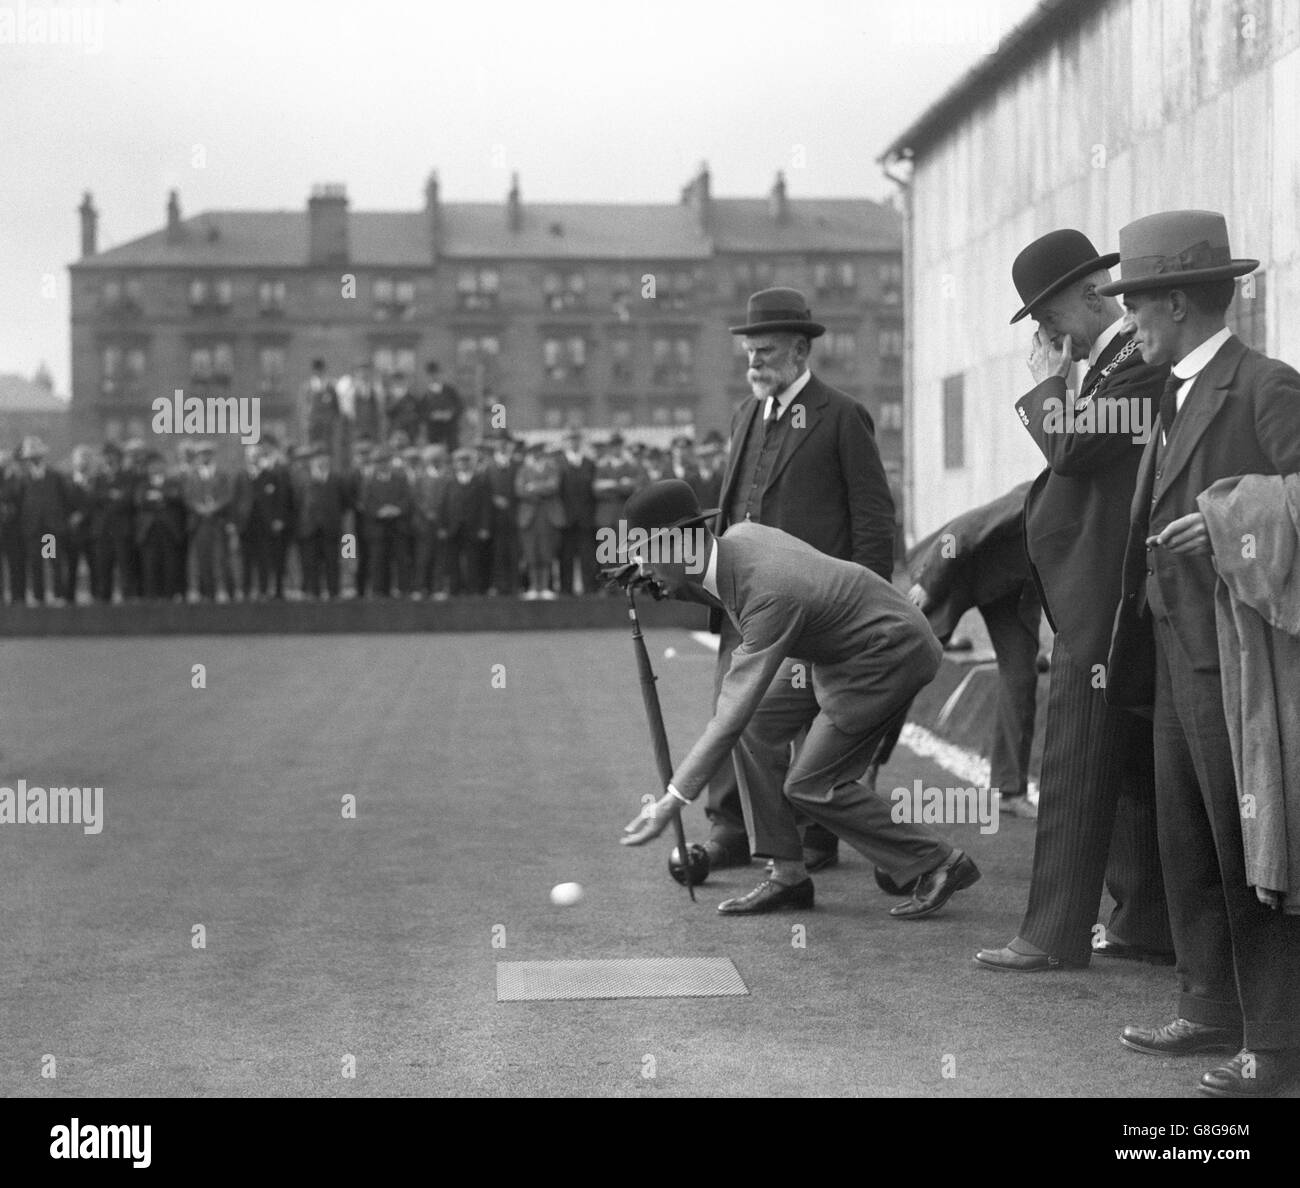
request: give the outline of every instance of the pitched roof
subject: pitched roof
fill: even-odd
[[[501,259],[704,260],[715,251],[843,251],[900,250],[902,221],[894,209],[863,199],[790,199],[790,220],[778,225],[771,216],[766,199],[714,199],[712,236],[702,234],[693,210],[684,204],[524,203],[520,231],[509,230],[504,203],[445,203],[441,205],[441,256],[453,259]],[[135,266],[295,268],[308,264],[309,215],[304,211],[209,211],[183,221],[180,242],[170,243],[165,228],[76,262],[72,267]],[[418,266],[430,260],[430,234],[427,213],[420,211],[349,211],[349,257],[357,265],[390,267]]]

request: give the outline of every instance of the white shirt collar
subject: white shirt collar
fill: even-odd
[[[792,401],[803,389],[811,379],[811,371],[806,368],[785,390],[775,396],[778,405],[777,420],[781,417]],[[768,397],[763,406],[763,418],[766,419],[771,406],[772,397]]]
[[[1232,335],[1232,331],[1225,326],[1190,352],[1171,369],[1174,376],[1184,380],[1192,379],[1203,370]]]
[[[717,584],[718,543],[715,537],[710,544],[710,555],[706,565],[702,586],[706,592],[719,601],[721,601]]]
[[[1125,317],[1121,316],[1103,331],[1095,341],[1089,353],[1087,361],[1089,371],[1095,367],[1099,358],[1116,336],[1120,333],[1125,321]]]

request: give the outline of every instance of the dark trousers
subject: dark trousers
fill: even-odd
[[[161,529],[151,529],[140,546],[139,553],[141,585],[144,598],[151,600],[168,599],[181,591],[178,560],[180,555],[173,538]]]
[[[1038,947],[1068,961],[1086,962],[1090,956],[1103,882],[1116,903],[1106,929],[1123,942],[1163,951],[1172,949],[1156,833],[1151,725],[1143,718],[1108,705],[1089,668],[1075,662],[1059,635],[1053,650],[1033,864],[1028,903],[1018,936]]]
[[[331,598],[338,598],[340,590],[340,566],[339,533],[319,528],[299,540],[299,555],[302,568],[304,593],[311,598],[319,598],[322,591],[322,578],[324,583],[324,589]]]
[[[56,538],[53,558],[43,557],[44,546],[42,534],[24,538],[24,566],[29,588],[37,602],[44,603],[46,595],[46,564],[50,566],[51,594],[56,598],[64,597],[64,578],[65,567],[60,558],[66,547],[66,537]]]
[[[864,715],[870,723],[857,733],[843,732],[819,708],[809,681],[792,680],[796,660],[786,660],[774,678],[733,752],[733,756],[753,855],[799,861],[804,843],[797,822],[800,812],[835,837],[841,838],[898,882],[906,882],[939,866],[952,852],[952,846],[921,824],[894,821],[892,799],[859,783],[883,737],[917,690],[905,671],[877,682],[875,712]],[[806,735],[791,756],[791,746],[806,729]]]
[[[730,846],[746,839],[746,827],[735,764],[727,761],[709,782],[704,809],[710,822],[710,839]],[[727,615],[722,620],[712,706],[715,711],[723,679],[730,667],[732,651],[740,644],[740,634]],[[796,812],[796,819],[807,846],[821,850],[829,850],[836,846],[836,836],[800,812]]]
[[[447,588],[451,594],[481,594],[482,560],[484,542],[480,541],[475,530],[468,527],[462,527],[450,533],[441,543],[442,561]]]
[[[288,552],[288,538],[285,532],[276,533],[267,526],[260,526],[240,536],[243,558],[242,586],[245,599],[252,593],[255,578],[257,592],[263,596],[273,593],[275,598],[284,599],[284,581]]]
[[[410,551],[408,535],[402,526],[391,520],[385,521],[377,520],[370,526],[369,541],[369,551],[371,591],[377,597],[388,597],[395,593],[405,593],[409,588],[409,573]]]
[[[492,531],[491,552],[492,559],[490,585],[503,595],[514,595],[520,590],[520,558],[519,539],[515,510],[494,512]]]
[[[1300,918],[1262,906],[1246,879],[1237,785],[1224,713],[1219,671],[1194,671],[1168,620],[1156,621],[1155,763],[1159,841],[1176,955],[1179,990],[1178,1015],[1195,1022],[1223,1026],[1244,1025],[1244,1046],[1255,1051],[1300,1047]]]
[[[410,589],[430,596],[439,589],[442,580],[441,567],[443,550],[438,539],[438,523],[421,518],[416,522],[414,547],[414,566]]]
[[[102,602],[110,602],[113,598],[115,578],[119,583],[123,598],[137,598],[140,593],[139,573],[137,549],[133,538],[130,534],[116,533],[106,533],[99,536],[96,544],[98,556],[96,598]]]
[[[589,520],[568,525],[561,530],[559,551],[560,569],[560,593],[572,594],[574,589],[574,567],[576,561],[580,571],[584,594],[592,594],[596,588],[596,545],[594,525]]]
[[[0,589],[0,597],[7,591],[9,600],[15,603],[24,602],[26,595],[26,570],[23,540],[16,528],[6,527],[0,534],[0,566],[3,570],[4,585]]]
[[[360,512],[355,512],[353,520],[353,532],[356,543],[356,560],[355,579],[356,593],[359,598],[372,589],[370,539],[373,528],[364,518]]]

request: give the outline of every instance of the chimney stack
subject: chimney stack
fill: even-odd
[[[440,182],[436,170],[429,173],[424,192],[426,217],[429,231],[432,259],[436,261],[441,247]]]
[[[507,211],[509,231],[517,233],[521,230],[523,219],[519,176],[517,172],[512,174],[511,187],[507,197]]]
[[[175,244],[181,242],[183,238],[183,233],[181,223],[181,212],[178,191],[173,188],[169,193],[166,211],[167,216],[166,237],[168,244]]]
[[[97,227],[98,213],[94,205],[92,196],[90,191],[86,191],[78,210],[80,217],[81,243],[81,258],[95,255],[97,250]]]
[[[775,223],[782,224],[789,222],[789,213],[784,172],[778,170],[769,198],[769,208]]]
[[[701,231],[707,234],[710,229],[711,219],[711,180],[707,162],[702,161],[696,175],[683,189],[682,201],[694,211]]]
[[[314,187],[308,203],[309,221],[309,262],[313,265],[339,265],[348,263],[349,255],[348,201],[345,185],[340,184],[325,184]]]

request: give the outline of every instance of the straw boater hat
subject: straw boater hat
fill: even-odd
[[[1081,232],[1070,228],[1051,232],[1034,241],[1019,253],[1012,265],[1013,282],[1024,304],[1011,319],[1012,325],[1026,317],[1035,306],[1061,291],[1076,281],[1098,270],[1112,268],[1120,257],[1119,253],[1098,254],[1090,240]]]
[[[1119,231],[1120,279],[1100,287],[1098,291],[1104,295],[1175,287],[1232,278],[1250,273],[1259,267],[1259,260],[1232,257],[1224,215],[1217,212],[1198,210],[1180,210],[1153,214],[1130,223]]]
[[[791,332],[813,338],[821,336],[826,328],[813,320],[803,293],[793,288],[771,288],[754,293],[748,300],[746,324],[729,328],[732,334],[755,335],[782,332]]]

